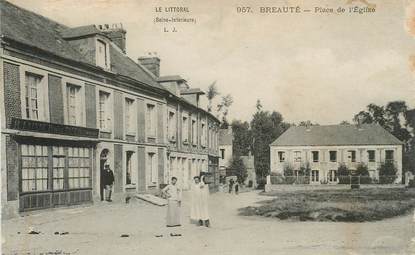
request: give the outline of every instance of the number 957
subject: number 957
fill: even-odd
[[[250,13],[252,12],[251,7],[238,7],[236,8],[237,12],[238,13]]]

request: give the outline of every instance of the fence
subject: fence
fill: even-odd
[[[347,185],[356,184],[390,184],[394,183],[398,176],[379,176],[378,178],[374,177],[366,176],[355,176],[351,175],[347,176],[339,176],[331,178],[314,178],[310,176],[275,176],[271,175],[270,180],[272,185],[291,184],[349,184]]]

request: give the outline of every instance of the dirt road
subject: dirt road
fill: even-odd
[[[268,198],[258,195],[255,191],[236,195],[217,193],[210,196],[210,206],[212,221],[212,228],[198,227],[189,223],[188,194],[184,194],[183,211],[183,226],[179,228],[166,228],[164,219],[166,208],[151,205],[135,200],[128,204],[111,203],[99,203],[89,207],[53,210],[39,213],[2,222],[2,254],[145,254],[297,254],[415,254],[415,228],[412,214],[379,222],[363,223],[303,222],[281,221],[274,219],[238,216],[237,209]],[[41,233],[32,235],[28,234],[30,228]],[[171,237],[170,233],[183,235]],[[124,233],[129,237],[121,237]]]

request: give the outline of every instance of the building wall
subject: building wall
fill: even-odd
[[[396,182],[401,182],[402,176],[402,146],[398,145],[367,145],[365,146],[287,146],[285,147],[271,146],[271,154],[270,158],[271,172],[283,174],[284,167],[288,165],[292,166],[296,170],[298,169],[306,163],[309,163],[311,170],[317,170],[321,171],[320,176],[325,178],[329,170],[337,170],[340,164],[343,163],[350,169],[355,169],[361,163],[367,165],[370,173],[376,176],[378,167],[385,161],[385,154],[388,149],[394,151],[394,163],[396,166],[398,171],[397,173],[398,177]],[[375,150],[375,162],[369,162],[367,150]],[[351,162],[348,158],[348,151],[356,151],[356,157],[355,162]],[[330,151],[337,151],[337,158],[336,162],[330,162]],[[319,162],[313,162],[312,155],[313,151],[319,151]],[[277,152],[285,152],[285,160],[281,163]],[[301,161],[295,160],[295,152],[300,152]]]
[[[232,145],[220,145],[219,148],[219,166],[221,169],[224,168],[228,168],[229,166],[230,160],[231,160],[233,155],[232,152]],[[224,150],[224,156],[222,159],[222,150]]]
[[[186,168],[192,171],[186,174],[187,180],[182,180],[183,185],[188,186],[190,176],[208,168],[208,156],[218,157],[217,139],[218,121],[208,114],[188,104],[175,101],[168,103],[176,110],[177,126],[175,141],[169,141],[167,123],[168,113],[167,100],[161,95],[127,89],[102,77],[95,78],[92,74],[62,66],[58,63],[48,64],[41,59],[31,56],[15,57],[20,55],[5,50],[4,60],[1,64],[4,87],[2,88],[4,101],[3,107],[8,128],[12,118],[25,118],[24,95],[25,73],[29,72],[41,75],[44,89],[41,94],[43,107],[41,121],[69,125],[67,84],[74,84],[79,87],[80,122],[76,124],[83,127],[100,129],[99,140],[94,147],[92,178],[92,194],[95,200],[100,200],[100,176],[101,154],[103,150],[108,150],[108,160],[116,178],[114,187],[115,195],[121,197],[126,192],[156,192],[162,184],[168,183],[171,176],[170,158],[186,158],[188,163],[194,160],[194,164]],[[20,170],[17,165],[18,142],[8,139],[2,139],[2,156],[2,178],[2,196],[2,202],[14,201],[18,204],[19,197],[18,186]],[[108,127],[104,129],[100,128],[100,90],[109,94],[109,106],[106,110],[109,121]],[[191,119],[195,120],[197,125],[195,138],[185,145],[182,140],[182,126],[181,120],[183,113],[189,116],[188,136],[191,140]],[[154,119],[156,131],[154,137],[148,133],[147,126],[146,108],[147,104],[155,105]],[[127,152],[133,152],[133,158],[132,162],[135,180],[133,184],[126,184],[126,158]],[[130,112],[135,127],[133,132],[127,132],[126,127],[127,118],[126,113],[126,97],[135,101]],[[149,153],[154,153],[157,159],[155,163],[157,178],[155,183],[151,181],[147,162]],[[33,134],[44,138],[38,138],[47,144],[52,140],[61,140],[67,138],[53,135],[40,134]],[[205,137],[201,138],[201,125],[203,121],[205,128]],[[12,130],[5,131],[2,128],[2,138],[6,138]],[[180,175],[185,176],[183,170]]]

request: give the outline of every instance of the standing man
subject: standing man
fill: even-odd
[[[114,182],[114,176],[113,172],[110,168],[109,163],[105,163],[104,167],[103,178],[102,182],[104,186],[105,190],[105,195],[106,201],[111,202],[112,202],[111,198],[112,186]]]

